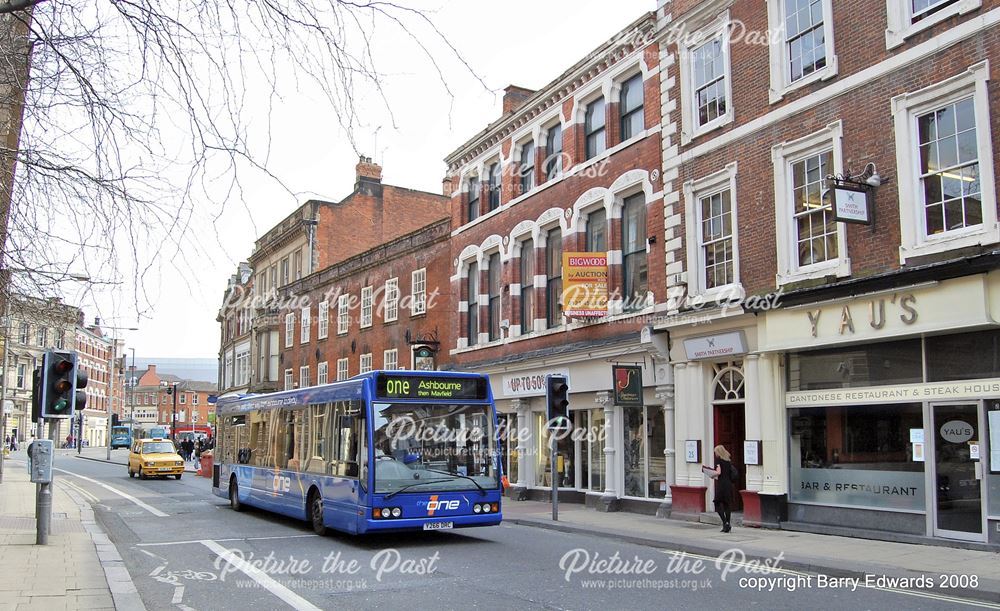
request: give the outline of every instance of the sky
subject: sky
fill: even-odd
[[[374,54],[385,76],[382,82],[390,111],[370,92],[360,91],[356,104],[362,126],[354,131],[359,150],[382,165],[384,183],[439,193],[446,168],[442,158],[500,116],[503,90],[510,83],[537,90],[647,11],[655,10],[656,0],[566,0],[554,1],[510,0],[502,3],[464,0],[401,0],[404,5],[423,9],[472,70],[463,66],[443,45],[431,48],[453,96],[451,100],[432,63],[420,58],[413,45],[397,33],[375,31]],[[357,155],[319,91],[302,81],[279,81],[279,99],[255,106],[257,92],[249,92],[250,139],[269,142],[266,167],[282,184],[262,175],[241,173],[239,192],[228,193],[221,216],[216,220],[196,217],[186,236],[185,254],[162,261],[148,273],[143,287],[150,307],[140,318],[135,313],[129,284],[83,288],[66,299],[83,307],[89,320],[99,314],[108,326],[137,327],[137,331],[115,331],[141,357],[218,357],[220,330],[216,317],[228,279],[251,253],[255,240],[310,197],[338,201],[352,192]],[[141,247],[155,250],[159,245],[150,243]],[[205,202],[205,210],[221,202]]]

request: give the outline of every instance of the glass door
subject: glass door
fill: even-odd
[[[931,404],[934,445],[935,510],[934,521],[934,535],[969,540],[985,540],[982,489],[982,469],[979,461],[981,438],[980,407],[978,403]]]

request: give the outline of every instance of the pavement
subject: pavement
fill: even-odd
[[[12,453],[4,465],[3,481],[0,485],[0,568],[0,611],[80,609],[111,609],[145,611],[144,606],[118,552],[94,517],[91,507],[73,485],[57,479],[53,489],[51,527],[47,545],[36,545],[35,500],[36,484],[30,482],[26,464],[25,450]]]
[[[603,513],[579,504],[560,503],[557,522],[552,520],[551,505],[545,502],[507,500],[503,507],[504,522],[574,533],[584,533],[631,543],[680,551],[716,559],[726,553],[744,555],[747,561],[772,561],[780,556],[780,566],[785,569],[838,577],[883,576],[890,578],[915,578],[923,574],[934,579],[934,591],[945,589],[952,595],[1000,603],[1000,553],[927,545],[883,541],[791,531],[732,526],[732,533],[721,533],[716,525],[661,518],[624,512]],[[975,581],[960,578],[949,584],[957,587],[940,588],[944,575],[977,576]]]

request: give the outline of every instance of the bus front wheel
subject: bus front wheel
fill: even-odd
[[[238,494],[238,485],[235,479],[230,482],[229,491],[229,497],[231,508],[235,511],[240,512],[243,508],[240,502]]]
[[[309,509],[310,519],[314,532],[318,535],[323,536],[327,534],[328,530],[326,526],[325,527],[322,497],[315,488],[310,495],[309,500]]]

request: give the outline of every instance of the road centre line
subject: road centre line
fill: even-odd
[[[168,517],[169,515],[142,501],[133,496],[97,480],[73,472],[54,467],[53,470],[77,477],[95,484],[133,503],[158,517]]]
[[[265,573],[213,540],[204,540],[200,542],[215,553],[226,562],[242,572],[273,594],[297,610],[302,611],[320,611],[319,608],[281,584]]]
[[[859,585],[864,588],[942,601],[990,609],[1000,609],[1000,604],[985,601],[929,592],[902,589],[889,587],[869,586]],[[660,550],[663,554],[683,553],[685,557],[703,560],[713,563],[719,561],[718,557],[713,557],[674,550]],[[740,562],[742,561],[727,560],[724,564],[750,569],[750,571],[761,571],[759,563],[752,560]],[[780,573],[795,576],[809,576],[811,573],[777,567],[768,569],[768,573]]]

